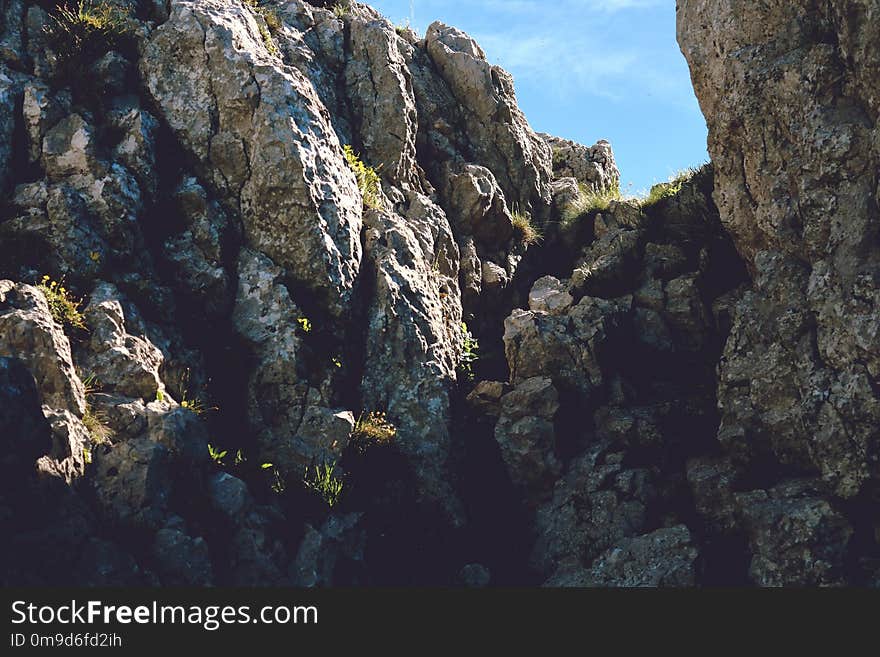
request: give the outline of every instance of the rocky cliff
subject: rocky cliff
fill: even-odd
[[[870,584],[878,581],[877,213],[876,47],[868,34],[878,8],[870,2],[765,3],[743,12],[713,0],[679,2],[679,35],[710,129],[711,164],[660,189],[650,203],[618,198],[619,173],[607,141],[589,147],[533,131],[517,105],[512,79],[466,33],[437,22],[422,37],[356,2],[190,0],[65,3],[0,0],[0,515],[4,528],[0,579],[4,584],[149,585],[415,585],[686,586],[720,584]]]

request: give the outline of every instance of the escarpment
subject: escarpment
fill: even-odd
[[[608,141],[589,146],[534,132],[517,105],[512,78],[461,30],[437,22],[421,37],[355,2],[196,0],[94,2],[101,20],[79,25],[55,1],[0,0],[0,505],[3,584],[258,586],[458,585],[641,586],[876,584],[877,580],[877,239],[876,47],[865,30],[876,10],[870,2],[763,3],[735,13],[711,0],[679,2],[679,35],[709,127],[712,163],[659,190],[652,203],[619,198],[619,173]]]

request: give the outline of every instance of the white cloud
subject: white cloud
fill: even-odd
[[[634,14],[648,9],[668,4],[672,0],[468,0],[467,10],[479,15],[478,27],[470,26],[470,33],[485,50],[490,60],[511,72],[518,81],[545,83],[550,95],[559,100],[585,95],[612,101],[650,94],[655,101],[692,104],[685,72],[685,85],[680,84],[682,70],[668,71],[668,61],[655,61],[649,49],[629,40],[624,44],[620,36],[620,25],[626,21],[646,20]],[[447,15],[452,3],[448,0],[411,0],[408,7],[418,16],[417,25],[426,20]]]

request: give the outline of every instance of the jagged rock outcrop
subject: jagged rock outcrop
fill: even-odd
[[[322,297],[328,309],[339,315],[346,310],[360,261],[360,204],[353,173],[344,163],[341,147],[310,81],[297,69],[285,66],[265,46],[253,13],[240,3],[174,0],[169,19],[153,32],[139,61],[144,80],[163,117],[198,164],[195,171],[239,214],[248,243],[288,270],[297,282]]]
[[[878,161],[877,123],[880,106],[875,84],[880,53],[871,35],[877,12],[870,2],[853,1],[748,3],[746,8],[702,0],[689,0],[678,4],[678,34],[709,129],[709,147],[716,173],[715,198],[724,224],[753,275],[753,287],[730,305],[732,326],[719,371],[718,395],[721,418],[718,441],[731,461],[713,473],[714,481],[734,496],[741,510],[736,519],[721,519],[719,531],[735,526],[748,531],[754,551],[750,573],[754,583],[774,585],[870,582],[874,576],[867,565],[880,548],[874,539],[847,541],[851,532],[871,536],[879,520],[869,501],[877,493],[880,404],[876,386],[880,348],[878,340]],[[792,478],[815,478],[811,500],[791,491]],[[775,535],[783,522],[797,528],[785,547]],[[810,534],[819,525],[836,528],[821,539]],[[785,555],[813,553],[808,566]],[[749,492],[749,480],[762,481],[761,491]],[[843,573],[846,563],[862,563]]]
[[[51,25],[57,8],[24,0],[0,0],[0,435],[1,582],[5,584],[315,586],[393,584],[601,586],[878,584],[878,321],[877,57],[868,2],[853,0],[748,3],[746,9],[708,0],[679,1],[679,35],[709,127],[713,163],[662,190],[652,203],[618,198],[589,209],[587,193],[617,197],[621,177],[608,141],[589,146],[534,132],[518,107],[512,81],[466,33],[437,21],[420,37],[360,3],[219,0],[113,1],[121,33],[87,43],[75,59]],[[63,285],[76,321],[65,320],[36,283]]]

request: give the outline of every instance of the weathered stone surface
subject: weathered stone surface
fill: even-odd
[[[169,501],[173,493],[168,450],[163,446],[147,439],[134,439],[114,445],[106,451],[96,450],[91,478],[99,508],[109,521],[125,527],[156,530],[161,527],[167,514]]]
[[[21,94],[21,88],[14,78],[14,74],[0,63],[0,111],[0,151],[0,192],[4,193],[11,182],[12,172],[11,168],[13,149],[13,141],[16,123],[15,118],[16,114],[15,110]],[[3,42],[0,40],[0,53],[3,48]]]
[[[500,413],[500,404],[502,396],[509,391],[509,387],[506,383],[497,381],[480,381],[468,395],[467,400],[470,405],[486,415],[490,415],[497,418]]]
[[[26,84],[23,91],[22,112],[25,127],[29,140],[29,151],[28,156],[31,163],[38,162],[43,151],[43,140],[49,130],[58,124],[61,119],[70,111],[70,98],[64,94],[53,94],[49,85],[39,80],[33,80]]]
[[[156,533],[152,549],[158,568],[158,573],[164,585],[169,586],[210,586],[213,582],[212,566],[207,544],[202,537],[193,537],[178,529],[167,526]]]
[[[223,241],[234,231],[226,214],[217,202],[209,199],[206,191],[194,177],[186,177],[176,188],[174,198],[182,220],[182,231],[165,239],[163,254],[174,268],[178,281],[187,300],[204,308],[204,312],[211,317],[221,317],[228,313],[233,303],[234,291],[230,276],[223,265],[224,254]]]
[[[556,482],[552,498],[537,510],[535,523],[537,538],[532,554],[533,565],[552,582],[551,576],[571,570],[577,571],[623,539],[636,536],[647,529],[648,508],[657,495],[649,471],[626,469],[622,464],[622,452],[610,451],[608,443],[593,446],[571,463],[567,473]]]
[[[679,525],[671,528],[660,529],[648,534],[625,540],[598,557],[589,570],[560,574],[548,581],[545,586],[607,587],[694,587],[697,575],[695,564],[698,554],[687,527]]]
[[[81,418],[85,410],[85,399],[83,385],[76,373],[70,351],[70,343],[62,328],[53,319],[44,296],[36,287],[6,280],[0,282],[0,356],[15,357],[22,360],[34,376],[41,392],[43,404],[58,409],[69,409]]]
[[[353,513],[342,516],[331,515],[319,530],[307,525],[305,534],[296,557],[291,566],[291,577],[295,586],[310,588],[330,586],[339,579],[335,571],[343,561],[358,563],[364,559],[364,534],[360,524],[363,514]]]
[[[835,494],[849,499],[877,474],[869,456],[877,450],[877,393],[867,385],[867,377],[876,376],[878,296],[875,282],[880,253],[876,240],[877,166],[880,156],[876,127],[879,109],[877,91],[863,83],[876,69],[878,48],[868,35],[865,2],[798,3],[750,4],[749,10],[698,0],[678,6],[678,38],[690,65],[695,88],[709,126],[709,147],[716,175],[715,199],[721,218],[754,276],[754,289],[741,298],[720,373],[719,400],[723,415],[719,437],[724,444],[767,446],[778,461],[797,467],[805,476],[818,469]]]
[[[572,178],[594,190],[599,191],[615,189],[619,187],[620,176],[610,144],[605,140],[601,140],[591,147],[585,146],[569,140],[545,134],[538,133],[550,147],[552,152],[552,168],[554,179]]]
[[[843,568],[849,540],[853,531],[848,521],[825,500],[811,495],[809,483],[794,481],[767,491],[761,490],[735,494],[735,501],[747,527],[753,556],[748,571],[754,583],[760,586],[823,586],[844,584]]]
[[[15,216],[0,225],[0,239],[17,250],[10,256],[13,262],[32,253],[38,253],[43,270],[92,279],[98,275],[112,250],[101,233],[99,225],[89,213],[87,204],[81,195],[68,184],[48,185],[43,181],[20,185],[15,190],[12,201]]]
[[[360,260],[361,205],[353,174],[345,163],[340,145],[328,117],[309,80],[295,68],[285,67],[265,48],[254,17],[243,5],[215,0],[174,0],[169,20],[155,30],[146,46],[139,65],[151,95],[165,119],[197,163],[197,173],[219,193],[230,208],[240,213],[247,242],[290,272],[299,282],[319,295],[328,310],[337,316],[345,312]]]
[[[555,453],[553,420],[559,407],[558,392],[549,377],[534,377],[520,382],[513,390],[502,397],[500,417],[495,428],[495,437],[508,472],[513,483],[524,491],[528,500],[533,504],[542,498],[560,474],[561,464]]]
[[[626,297],[610,301],[586,296],[562,315],[549,315],[543,312],[516,310],[505,320],[504,344],[511,375],[511,382],[515,384],[530,377],[546,375],[586,394],[603,383],[603,375],[600,362],[606,342],[621,314],[629,310],[632,298]]]
[[[419,495],[445,509],[451,518],[461,520],[459,504],[450,482],[447,468],[450,446],[449,423],[449,386],[455,379],[460,350],[461,305],[458,284],[459,252],[444,212],[424,196],[410,192],[406,216],[373,212],[367,214],[366,254],[375,274],[375,293],[368,312],[365,367],[361,387],[365,408],[385,410],[398,429],[396,443],[411,462],[419,484]]]
[[[78,417],[66,410],[51,409],[47,407],[43,411],[50,425],[53,436],[53,445],[48,455],[42,458],[38,464],[38,469],[41,473],[59,477],[63,479],[68,483],[83,475],[86,465],[86,459],[84,451],[91,442],[89,431]]]
[[[256,435],[262,461],[274,463],[284,473],[300,477],[310,464],[334,460],[346,442],[354,423],[353,412],[328,408],[328,401],[317,388],[311,387],[304,375],[301,352],[305,349],[299,322],[304,317],[292,300],[283,280],[283,272],[266,257],[247,248],[239,256],[239,284],[232,320],[238,333],[253,351],[256,361],[248,384],[248,420]]]
[[[99,378],[106,391],[125,396],[144,399],[150,401],[156,399],[158,391],[165,391],[159,373],[165,356],[147,337],[129,334],[126,329],[126,320],[123,304],[127,301],[112,284],[102,282],[97,285],[91,294],[89,303],[83,312],[86,322],[90,329],[90,340],[87,348],[78,353],[78,359],[83,370]]]
[[[360,136],[364,150],[363,157],[384,176],[398,183],[406,183],[420,190],[420,170],[416,162],[416,133],[418,125],[416,106],[410,71],[398,45],[398,38],[392,25],[385,20],[372,17],[362,17],[358,14],[348,21],[348,56],[345,68],[346,89],[355,117],[354,128]]]
[[[545,312],[551,315],[558,315],[563,313],[573,304],[573,299],[561,281],[551,276],[545,276],[535,282],[529,294],[529,309],[534,312]]]
[[[484,52],[476,42],[458,29],[436,22],[428,27],[425,39],[427,53],[469,120],[468,133],[477,155],[476,161],[493,172],[509,202],[519,204],[523,209],[530,208],[537,215],[541,215],[550,202],[551,157],[549,148],[543,140],[532,131],[517,105],[512,78],[506,71],[487,62]]]

